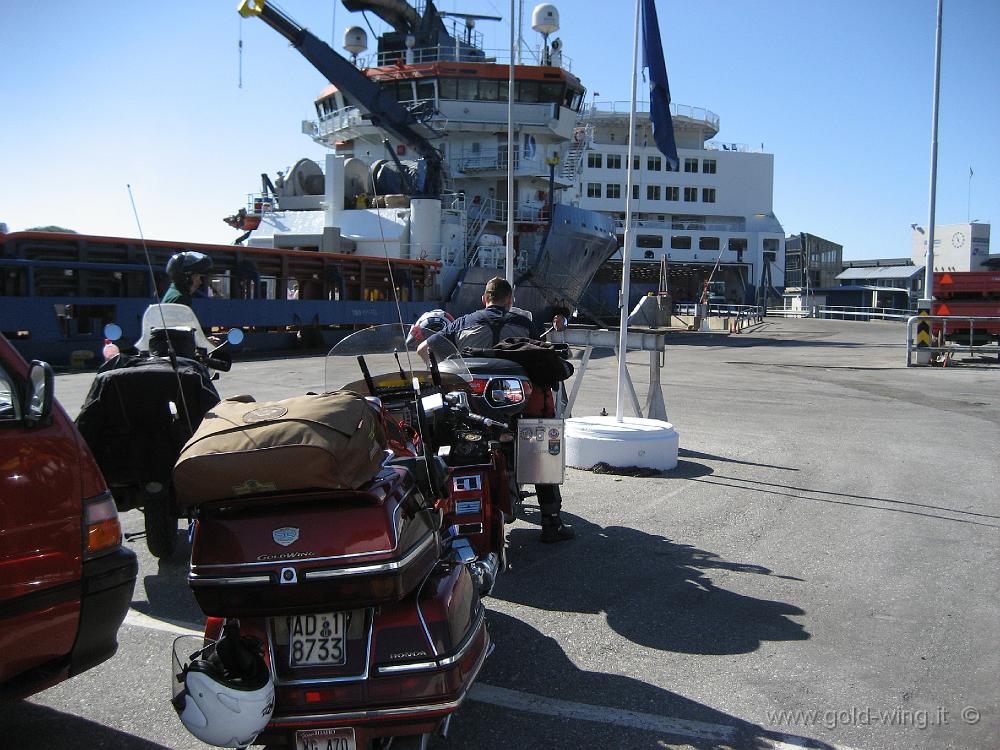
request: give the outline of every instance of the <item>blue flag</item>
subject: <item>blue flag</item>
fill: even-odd
[[[654,0],[642,0],[643,63],[642,67],[649,70],[650,93],[650,115],[654,139],[658,149],[667,159],[673,170],[678,170],[679,162],[670,112],[670,94],[656,10]]]

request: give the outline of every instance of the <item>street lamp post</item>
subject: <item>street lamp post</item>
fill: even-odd
[[[932,115],[932,130],[929,211],[925,265],[924,296],[918,302],[918,316],[923,319],[918,322],[916,328],[916,365],[930,365],[931,355],[930,348],[931,344],[930,325],[927,318],[932,312],[934,260],[936,190],[938,137],[938,122],[943,4],[943,0],[938,0],[937,5],[934,88]]]

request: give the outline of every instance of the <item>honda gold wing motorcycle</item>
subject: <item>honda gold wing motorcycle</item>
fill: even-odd
[[[225,400],[209,412],[182,452],[173,474],[179,500],[194,517],[189,585],[208,618],[204,637],[177,639],[173,654],[174,706],[185,726],[200,739],[219,746],[238,747],[256,743],[299,750],[381,750],[424,747],[434,732],[444,734],[491,650],[482,601],[504,563],[504,519],[512,513],[509,470],[502,444],[514,440],[506,421],[473,413],[467,397],[474,378],[447,341],[434,348],[428,365],[406,346],[405,326],[378,326],[349,335],[331,351],[325,362],[327,386],[353,378],[343,389],[266,403],[243,399]]]

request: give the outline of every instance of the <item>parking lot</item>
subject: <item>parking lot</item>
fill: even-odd
[[[740,335],[680,333],[668,336],[662,382],[668,417],[680,434],[679,467],[660,476],[637,478],[568,470],[563,505],[578,539],[560,545],[541,545],[534,506],[509,528],[511,570],[501,578],[487,606],[495,649],[470,698],[435,748],[754,748],[823,747],[892,750],[995,747],[1000,733],[997,678],[1000,668],[998,592],[1000,384],[996,365],[906,369],[902,324],[769,319]],[[168,702],[170,640],[203,619],[186,585],[186,545],[170,561],[156,563],[137,538],[141,577],[115,659],[28,700],[1,708],[2,748],[204,748],[184,731]],[[251,393],[261,400],[282,398],[358,379],[346,362],[326,385],[322,356],[237,362],[217,383],[222,396]],[[614,411],[615,360],[594,355],[574,409],[578,416]],[[94,374],[58,375],[55,395],[74,416]],[[641,398],[646,388],[646,355],[634,354],[632,373]],[[142,516],[133,511],[123,517],[128,532],[141,530]]]

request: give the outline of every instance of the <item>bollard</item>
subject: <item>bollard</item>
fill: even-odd
[[[931,300],[919,300],[917,312],[919,319],[915,328],[916,332],[915,339],[916,346],[915,355],[915,365],[929,365],[931,362],[931,342],[930,321],[926,319],[930,315],[931,307]]]

